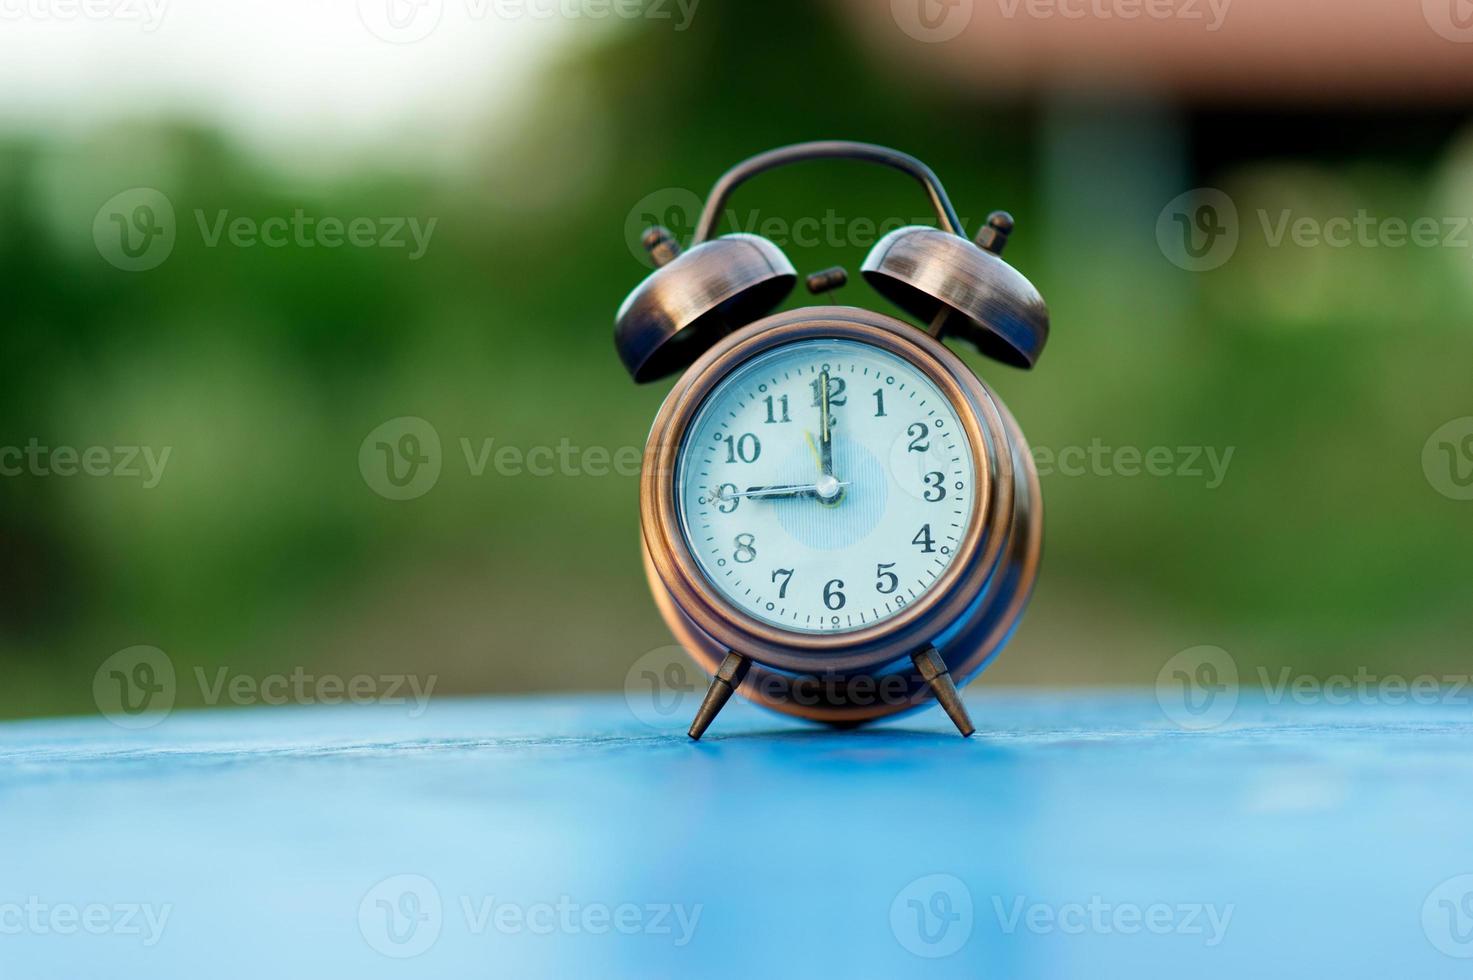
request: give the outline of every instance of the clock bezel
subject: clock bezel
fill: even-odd
[[[1014,472],[1003,424],[981,382],[951,351],[916,327],[876,312],[848,307],[808,307],[773,315],[734,332],[702,355],[670,393],[655,420],[645,452],[641,486],[641,524],[651,568],[679,611],[695,626],[721,645],[767,666],[794,672],[851,672],[872,670],[920,650],[965,614],[986,587],[1004,545],[1013,508]],[[676,479],[680,449],[700,408],[721,382],[754,357],[795,342],[826,339],[851,340],[869,344],[901,358],[930,379],[948,400],[961,423],[972,452],[975,486],[967,530],[945,572],[915,601],[897,615],[855,630],[827,633],[797,632],[759,620],[726,599],[712,586],[687,545],[679,522]]]

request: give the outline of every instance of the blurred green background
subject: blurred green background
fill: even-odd
[[[626,475],[476,476],[461,445],[639,448],[670,381],[636,388],[610,344],[615,307],[648,270],[632,244],[651,218],[690,234],[690,206],[729,165],[761,149],[813,138],[855,138],[897,146],[929,162],[973,230],[990,209],[1008,208],[1019,223],[1007,255],[1050,300],[1054,336],[1037,370],[1026,374],[963,354],[1012,409],[1035,447],[1205,447],[1234,454],[1219,487],[1203,475],[1045,474],[1046,556],[1039,591],[1011,647],[981,684],[1151,683],[1169,656],[1197,643],[1225,646],[1244,667],[1466,673],[1473,504],[1439,493],[1422,462],[1434,430],[1473,411],[1473,246],[1271,245],[1259,215],[1449,217],[1473,215],[1473,130],[1462,107],[1336,103],[1287,108],[1182,96],[1141,86],[995,89],[928,68],[929,46],[856,28],[848,5],[708,0],[683,32],[653,19],[529,27],[515,41],[539,52],[523,66],[456,86],[463,126],[372,119],[374,95],[323,77],[277,78],[282,107],[337,91],[313,125],[271,140],[205,93],[191,105],[131,97],[103,111],[73,114],[57,104],[6,117],[0,147],[0,447],[170,447],[162,479],[15,474],[0,481],[0,716],[89,712],[98,664],[138,643],[163,648],[182,671],[435,674],[438,693],[619,689],[633,660],[670,640],[648,596],[639,557],[636,480]],[[810,247],[783,241],[800,272],[859,264],[874,236],[863,222],[923,219],[926,201],[910,182],[887,172],[839,162],[785,170],[742,189],[733,205],[737,224],[833,215],[844,231]],[[210,246],[198,222],[294,215],[436,220],[427,249]],[[359,446],[376,426],[406,415],[430,421],[443,445],[440,480],[415,500],[385,500],[359,475]],[[1220,267],[1193,273],[1174,263],[1156,232],[1169,201],[1204,185],[1226,191],[1240,215],[1238,248]],[[158,267],[131,273],[107,260],[93,226],[114,195],[155,188],[174,208],[175,247]],[[359,70],[415,72],[402,46],[367,38]],[[335,123],[352,108],[377,141],[345,139]],[[856,276],[837,301],[887,309]],[[487,58],[470,38],[455,57]]]

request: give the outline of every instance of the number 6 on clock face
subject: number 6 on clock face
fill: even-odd
[[[977,483],[974,457],[956,407],[923,371],[895,353],[856,339],[797,340],[756,356],[727,375],[709,393],[686,432],[678,453],[675,483],[681,536],[709,585],[731,605],[763,623],[798,633],[836,634],[881,624],[924,596],[950,566],[971,526]]]

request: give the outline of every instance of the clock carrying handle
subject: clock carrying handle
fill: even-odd
[[[735,166],[720,178],[709,195],[697,227],[692,245],[698,245],[709,240],[719,223],[723,208],[732,193],[745,182],[762,173],[799,162],[821,159],[845,159],[863,161],[896,169],[916,179],[925,189],[935,210],[941,230],[964,237],[961,221],[935,173],[921,161],[907,154],[879,145],[847,141],[819,141],[791,145],[757,155]]]

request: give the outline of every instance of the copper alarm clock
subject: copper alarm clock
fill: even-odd
[[[670,629],[713,679],[689,732],[699,739],[734,691],[775,710],[843,727],[939,702],[964,736],[975,730],[957,690],[997,655],[1018,623],[1036,577],[1041,549],[1041,504],[1037,473],[1020,429],[1000,400],[942,341],[963,340],[1001,363],[1030,369],[1042,352],[1049,330],[1047,307],[1036,289],[1000,256],[1014,223],[1005,212],[994,212],[975,241],[969,240],[937,176],[918,160],[888,148],[851,142],[817,142],[781,148],[743,162],[724,175],[709,195],[688,251],[665,228],[651,228],[644,240],[658,268],[626,298],[616,317],[616,345],[627,370],[641,384],[683,372],[655,419],[644,456],[639,496],[644,556],[653,595]],[[936,212],[937,227],[907,226],[876,243],[861,270],[874,290],[925,325],[920,327],[867,309],[826,304],[773,313],[798,281],[795,268],[774,242],[748,233],[712,237],[730,194],[746,180],[776,167],[821,157],[861,160],[897,169],[919,181]],[[807,277],[814,294],[842,287],[848,277],[837,268]]]

